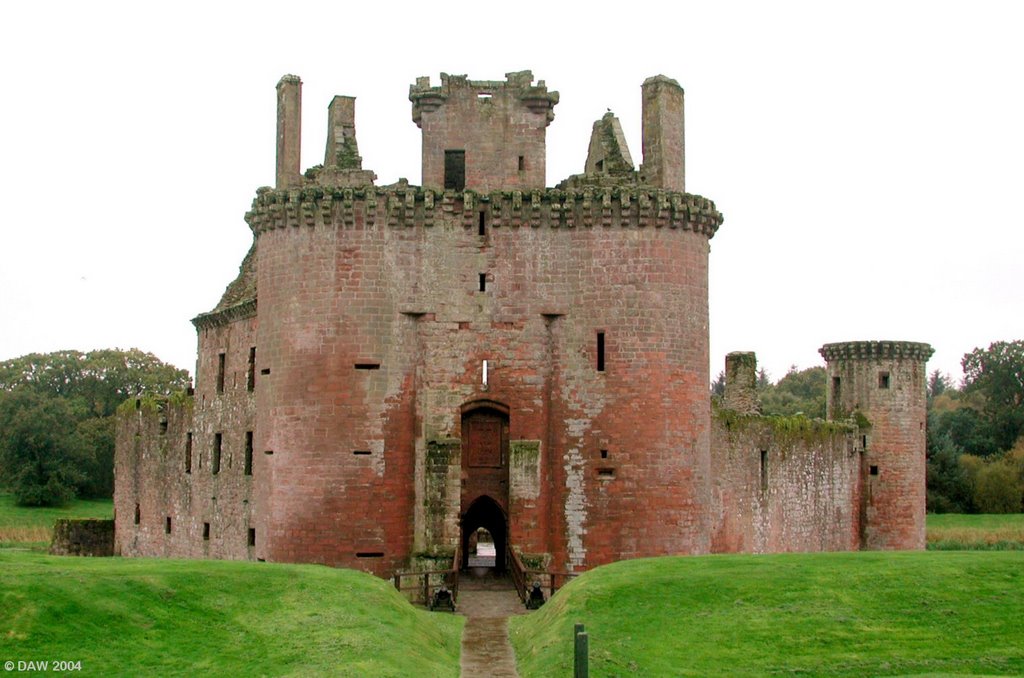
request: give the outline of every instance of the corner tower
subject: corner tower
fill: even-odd
[[[549,92],[543,79],[534,84],[531,71],[506,73],[506,81],[471,81],[464,75],[441,74],[441,86],[431,87],[429,77],[420,77],[410,88],[413,121],[422,129],[422,183],[425,188],[486,192],[498,189],[541,189],[545,188],[546,128],[554,118],[554,107],[560,98],[557,92]]]
[[[923,549],[925,545],[926,362],[933,352],[929,344],[897,341],[856,341],[826,344],[819,351],[826,361],[829,380],[827,399],[828,418],[835,421],[860,411],[868,421],[861,420],[861,446],[863,450],[861,494],[861,527],[863,548],[888,550]]]

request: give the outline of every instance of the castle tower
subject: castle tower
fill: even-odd
[[[862,425],[860,442],[863,449],[861,503],[862,548],[885,550],[920,549],[925,548],[926,406],[926,362],[934,351],[928,344],[892,341],[856,341],[826,344],[819,351],[826,361],[829,380],[827,411],[830,420],[842,419],[859,412],[867,421]]]
[[[548,92],[543,79],[534,85],[531,71],[506,73],[506,81],[473,81],[462,75],[441,74],[441,86],[431,87],[429,77],[420,77],[410,88],[413,121],[422,129],[422,182],[424,187],[461,191],[465,189],[482,192],[500,189],[543,189],[545,185],[545,144],[546,128],[554,118],[554,107],[560,98],[557,92]]]

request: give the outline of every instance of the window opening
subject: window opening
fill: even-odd
[[[597,332],[597,366],[596,364],[597,371],[605,371],[605,332]]]
[[[210,523],[204,521],[203,526],[202,536],[204,541],[209,541],[210,537]]]
[[[186,434],[185,449],[185,474],[191,474],[192,470],[192,458],[193,436],[193,432],[189,432]]]
[[[141,518],[140,506],[137,502],[135,506],[134,521],[134,525],[139,525]]]
[[[464,191],[465,187],[465,150],[445,150],[444,178],[444,188],[447,190]]]
[[[165,534],[171,534],[172,530],[171,516],[167,516],[165,520]]]
[[[486,235],[486,216],[485,212],[481,211],[478,217],[478,235],[482,236]]]
[[[878,387],[881,389],[886,389],[890,388],[890,373],[887,371],[881,371],[878,375]]]
[[[486,273],[479,273],[479,291],[484,292],[486,291]]]
[[[216,387],[216,391],[219,395],[224,392],[225,381],[226,353],[218,353],[218,366]]]
[[[602,479],[609,479],[614,478],[615,472],[613,468],[598,468],[597,473],[598,477]]]
[[[879,467],[876,465],[871,465],[869,469],[870,475],[874,476],[878,476],[879,474]]]
[[[760,450],[760,485],[762,493],[768,489],[768,475],[767,462],[768,450]]]
[[[247,543],[249,547],[254,547],[256,544],[256,532],[255,528],[248,528]]]
[[[245,435],[244,462],[244,475],[248,476],[252,476],[253,444],[253,431],[247,431]]]
[[[380,369],[380,363],[355,363],[354,368],[358,370],[376,370]]]
[[[519,154],[518,159],[518,169],[520,172],[525,171],[525,156]]]
[[[370,455],[372,451],[368,450],[353,450],[352,454],[355,455],[359,456]]]
[[[600,456],[603,460],[608,458],[608,450],[604,449],[600,450]]]
[[[255,383],[255,378],[256,370],[255,372],[256,356],[256,347],[250,347],[248,364],[247,379],[247,390],[250,392],[254,391]]]
[[[211,465],[212,474],[215,475],[219,473],[220,469],[222,446],[222,433],[216,433],[214,437],[213,455]]]
[[[380,558],[384,556],[384,552],[357,552],[356,555],[357,558]]]

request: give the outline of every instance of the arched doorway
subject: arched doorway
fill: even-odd
[[[461,532],[462,568],[469,566],[470,547],[481,528],[487,532],[492,541],[495,554],[494,570],[504,571],[508,536],[508,508],[509,412],[507,407],[497,402],[482,400],[469,403],[462,408],[461,429],[462,452]]]
[[[493,569],[497,572],[503,571],[505,567],[505,554],[507,547],[507,517],[499,505],[490,496],[481,496],[475,500],[463,515],[461,523],[461,538],[462,568],[466,570],[470,566],[471,543],[481,529],[487,532],[492,540],[495,557]]]

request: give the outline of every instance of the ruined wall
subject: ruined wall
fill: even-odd
[[[115,536],[115,525],[114,520],[84,519],[58,519],[54,525],[54,531],[49,551],[51,555],[95,556],[97,557],[114,556]]]
[[[856,448],[856,427],[850,424],[816,421],[801,417],[766,417],[721,409],[712,417],[711,470],[713,480],[712,529],[712,552],[766,553],[771,552],[854,550],[860,547],[859,507],[861,451]]]
[[[118,411],[115,465],[115,510],[117,517],[117,550],[125,556],[205,557],[232,559],[251,559],[255,556],[254,486],[259,459],[250,453],[247,433],[254,431],[255,417],[254,387],[255,370],[250,368],[256,328],[255,316],[228,320],[246,310],[237,308],[232,313],[215,315],[199,326],[199,357],[195,395],[164,399],[142,398],[127,401]],[[224,355],[224,370],[220,370],[220,354]]]

